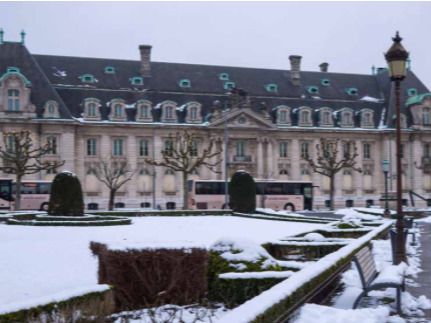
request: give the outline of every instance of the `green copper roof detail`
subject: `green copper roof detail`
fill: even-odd
[[[85,74],[80,76],[79,75],[80,80],[84,83],[94,83],[95,81],[95,79],[93,75],[91,74]]]
[[[415,88],[409,88],[408,90],[407,88],[407,92],[406,90],[408,96],[413,96],[417,95],[417,89]]]
[[[321,85],[324,86],[330,86],[330,80],[325,78],[326,79],[322,79],[321,81]]]
[[[413,105],[420,104],[427,98],[431,98],[431,93],[423,93],[425,94],[416,95],[409,97],[406,101],[405,106],[408,106],[406,107]]]
[[[228,81],[230,82],[225,82],[223,86],[224,89],[227,90],[231,90],[231,89],[235,88],[236,85],[235,82]]]
[[[355,88],[351,87],[353,88],[346,88],[345,91],[347,94],[352,96],[354,95],[358,95],[358,90],[359,89]]]
[[[144,83],[144,82],[143,78],[139,76],[136,76],[129,79],[129,80],[132,85],[143,85]]]
[[[220,73],[219,75],[219,79],[224,81],[228,81],[229,79],[229,74],[227,73]]]
[[[308,93],[313,94],[318,94],[319,92],[319,88],[316,86],[308,86],[307,89]]]
[[[115,68],[111,66],[106,66],[104,70],[105,74],[115,74]]]
[[[180,87],[185,88],[189,88],[191,87],[191,83],[189,79],[181,79],[178,84],[179,84]]]
[[[267,84],[266,83],[265,88],[267,92],[271,92],[273,93],[278,92],[278,85],[273,83],[269,83],[271,84]]]
[[[4,32],[3,29],[0,28],[0,44],[4,44],[3,43]]]
[[[10,76],[14,75],[20,78],[25,85],[27,86],[31,85],[31,82],[21,73],[19,68],[17,67],[8,67],[7,70],[7,72],[3,74],[0,78],[0,83],[4,80]]]

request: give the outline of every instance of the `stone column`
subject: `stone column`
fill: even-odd
[[[127,139],[126,159],[129,164],[130,169],[135,172],[135,173],[131,180],[126,183],[126,196],[134,198],[137,198],[137,182],[139,175],[139,171],[137,168],[137,138],[133,135],[129,135]]]
[[[62,169],[64,169],[68,170],[72,172],[75,172],[75,158],[76,158],[74,149],[75,145],[75,138],[73,129],[64,129],[66,130],[61,136],[60,143],[61,157],[65,162],[65,163],[62,167]]]
[[[257,177],[261,179],[263,178],[263,149],[262,144],[263,146],[262,140],[261,138],[257,138]]]
[[[300,168],[301,154],[299,140],[294,138],[291,142],[291,170],[290,178],[293,180],[299,180],[300,178]]]
[[[353,181],[353,187],[356,193],[356,196],[363,196],[364,192],[363,191],[363,173],[360,173],[356,171],[352,171]],[[360,167],[363,171],[363,142],[360,140],[355,140],[355,144],[357,148],[357,153],[358,155],[355,160],[356,162],[356,167]]]
[[[273,143],[271,139],[269,139],[267,143],[267,172],[266,177],[269,178],[274,177],[273,170],[274,172],[273,157]]]

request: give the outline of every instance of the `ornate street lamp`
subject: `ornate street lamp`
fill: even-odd
[[[399,264],[401,262],[406,261],[404,228],[402,204],[402,180],[401,157],[401,134],[400,111],[400,83],[407,75],[406,64],[409,55],[401,43],[402,39],[397,30],[395,38],[392,38],[394,42],[388,51],[385,55],[385,58],[388,64],[389,74],[391,81],[395,83],[395,96],[396,118],[396,165],[397,211],[396,230],[395,253],[395,264]]]
[[[384,175],[385,185],[385,204],[384,217],[389,218],[390,218],[390,211],[388,205],[388,181],[389,165],[389,161],[387,160],[383,160],[382,163],[382,168]]]

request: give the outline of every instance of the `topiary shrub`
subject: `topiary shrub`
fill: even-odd
[[[234,173],[230,181],[229,186],[230,207],[234,212],[247,213],[254,213],[256,206],[256,185],[253,178],[250,174],[245,171],[240,170]]]
[[[83,195],[80,182],[76,175],[70,172],[65,171],[56,175],[53,181],[50,196],[48,212],[49,215],[66,216],[82,216],[84,211]]]

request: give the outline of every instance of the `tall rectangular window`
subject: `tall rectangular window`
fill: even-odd
[[[113,156],[123,156],[123,139],[114,139],[113,142]]]
[[[404,144],[401,144],[400,147],[400,158],[404,158]]]
[[[87,155],[90,156],[95,156],[97,153],[97,142],[95,138],[89,138],[91,139],[87,139]]]
[[[370,159],[371,157],[371,147],[370,143],[364,143],[363,146],[363,158],[366,159]]]
[[[20,96],[19,90],[14,89],[10,89],[7,93],[8,93],[8,101],[7,110],[10,111],[19,111],[20,109],[19,94]]]
[[[236,143],[236,156],[242,157],[245,156],[245,141],[241,140],[238,140]]]
[[[192,140],[194,141],[191,141],[190,154],[192,157],[196,157],[198,154],[198,145],[196,140]]]
[[[282,158],[284,158],[288,157],[288,143],[286,142],[280,142],[279,145],[279,156]]]
[[[16,147],[15,136],[11,135],[8,135],[7,138],[6,145],[6,149],[8,153],[15,153],[16,149]]]
[[[50,136],[48,137],[47,138],[47,142],[49,149],[49,154],[56,155],[57,153],[57,138],[54,136]]]
[[[301,157],[304,158],[308,158],[309,156],[309,146],[308,142],[302,142],[301,145]]]
[[[164,153],[168,156],[172,156],[173,152],[173,141],[169,139],[167,140],[165,140],[164,145]]]
[[[144,139],[141,139],[139,142],[139,156],[148,156],[149,153],[148,140]]]
[[[89,103],[87,107],[87,113],[88,117],[96,117],[97,113],[96,112],[96,104],[94,103]]]
[[[121,118],[122,116],[122,105],[120,104],[116,104],[114,107],[114,117],[117,118]]]

